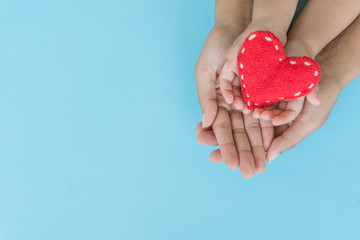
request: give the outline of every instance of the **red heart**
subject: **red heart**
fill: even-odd
[[[321,74],[320,68],[316,61],[308,57],[286,57],[283,46],[279,39],[270,32],[258,31],[249,35],[244,42],[239,52],[238,59],[239,74],[241,85],[243,98],[249,110],[259,107],[263,107],[279,101],[298,98],[307,94],[318,84]]]

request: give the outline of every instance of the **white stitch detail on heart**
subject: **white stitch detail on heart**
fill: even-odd
[[[309,66],[312,65],[308,62],[304,62],[305,65]]]
[[[256,36],[256,34],[252,34],[249,38],[249,40],[253,40]]]
[[[271,101],[267,100],[266,103],[269,103]]]
[[[318,76],[318,71],[315,71],[315,75],[314,73],[315,77]]]
[[[302,93],[301,92],[297,92],[299,93],[294,94],[294,96],[298,96]]]
[[[285,98],[283,97],[279,97],[280,100],[281,98],[281,100]]]
[[[244,67],[242,63],[240,63],[240,68],[243,69]]]
[[[314,85],[314,83],[313,83],[307,88],[311,89]]]
[[[245,50],[245,48],[243,48],[241,52],[243,54]]]
[[[243,88],[246,88],[245,84],[244,83]]]
[[[258,105],[256,102],[255,105]]]
[[[279,60],[281,63],[282,59],[282,58],[280,58]]]
[[[250,101],[248,101],[248,106],[250,106]]]
[[[265,37],[265,38],[267,41],[271,41],[273,40],[269,37]]]
[[[279,50],[279,48],[276,44],[275,46],[275,49],[278,50]]]
[[[296,61],[290,61],[290,64],[295,65],[296,63]]]
[[[241,79],[244,80],[244,75],[241,75]]]
[[[246,94],[248,98],[249,98],[249,94]]]

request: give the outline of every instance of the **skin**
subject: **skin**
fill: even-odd
[[[360,13],[360,1],[324,0],[314,0],[308,2],[293,26],[288,35],[288,40],[285,49],[287,56],[307,56],[313,58],[330,42],[348,27]],[[273,125],[276,126],[282,125],[293,121],[300,113],[303,108],[305,97],[293,100],[280,102],[266,108],[259,108],[255,110],[253,114],[255,118],[261,118],[265,120],[272,120]],[[320,101],[315,102],[311,102],[315,105],[319,105]],[[315,96],[310,96],[310,100],[318,97],[314,95]],[[313,91],[310,95],[315,93]]]
[[[227,103],[221,94],[219,76],[222,68],[225,62],[227,53],[240,33],[244,31],[250,22],[251,18],[252,1],[244,0],[217,1],[215,12],[215,26],[210,33],[205,43],[195,67],[195,72],[200,103],[203,111],[203,116],[204,128],[213,125],[210,134],[216,136],[220,150],[211,155],[209,159],[216,159],[219,154],[230,169],[235,169],[239,166],[242,173],[246,178],[250,178],[256,173],[260,173],[264,171],[266,167],[265,156],[265,150],[269,147],[270,143],[273,138],[273,128],[270,121],[257,120],[251,117],[243,118],[241,111],[232,105]],[[198,140],[203,141],[207,133],[204,133]],[[240,95],[238,87],[234,94]],[[243,119],[240,121],[235,121],[235,119]],[[235,124],[231,124],[231,118]],[[246,135],[246,131],[252,133]]]
[[[321,127],[327,120],[332,109],[335,104],[340,93],[348,84],[360,75],[360,47],[359,43],[360,29],[360,16],[358,16],[354,22],[337,38],[318,55],[316,59],[323,69],[323,78],[320,83],[319,87],[321,102],[320,106],[314,106],[306,102],[302,111],[298,118],[291,125],[287,124],[281,127],[278,132],[279,136],[274,139],[268,151],[269,159],[273,160],[281,153],[290,149],[298,144],[306,137]]]
[[[244,104],[241,96],[236,97],[233,93],[234,86],[239,80],[238,76],[237,57],[240,49],[246,37],[247,37],[253,32],[261,30],[264,31],[269,31],[275,34],[284,45],[287,43],[287,32],[290,24],[295,12],[298,0],[254,0],[252,20],[248,27],[235,41],[233,45],[230,49],[226,57],[226,61],[220,75],[220,84],[221,92],[228,104],[234,104],[237,108],[242,110],[246,114],[250,112]],[[319,100],[316,93],[316,87],[312,92],[308,94],[309,101],[315,104],[319,104]],[[293,114],[287,114],[290,115],[285,117],[288,122],[290,118],[294,118]],[[299,105],[294,103],[289,105],[290,109]]]
[[[355,21],[339,36],[334,40],[324,49],[320,53],[316,58],[322,69],[323,73],[322,78],[319,84],[319,91],[321,100],[321,104],[317,106],[313,105],[306,101],[304,107],[299,116],[293,123],[280,126],[275,129],[276,135],[268,150],[268,154],[270,162],[274,160],[279,154],[290,149],[298,144],[306,137],[321,127],[327,120],[332,109],[336,102],[341,91],[353,80],[360,75],[360,45],[358,45],[360,33],[360,17],[357,17]],[[211,143],[216,146],[217,140],[211,129],[203,129],[200,123],[197,127],[199,143]],[[224,161],[221,154],[214,150],[212,162],[219,163]]]
[[[239,166],[241,171],[246,178],[250,178],[256,173],[261,173],[266,169],[265,152],[269,146],[274,134],[274,130],[271,122],[264,120],[258,120],[241,113],[242,103],[239,86],[234,81],[234,95],[236,98],[232,105],[227,102],[220,91],[220,81],[219,77],[228,59],[229,53],[233,52],[240,40],[238,36],[247,36],[247,33],[240,34],[245,31],[251,32],[260,25],[261,29],[271,31],[277,35],[284,43],[286,40],[286,32],[296,7],[297,0],[287,1],[280,11],[270,6],[268,0],[258,0],[254,1],[248,0],[217,0],[215,8],[215,27],[210,33],[205,43],[195,67],[195,73],[197,81],[197,86],[200,104],[203,112],[203,127],[208,127],[213,125],[214,133],[219,140],[220,152],[227,166],[231,169],[235,169]],[[237,123],[235,116],[242,117],[242,121]],[[256,13],[257,18],[256,22],[252,17],[252,12]],[[277,0],[272,3],[280,4],[281,0]],[[257,11],[252,11],[252,6],[256,7]],[[267,24],[271,21],[276,22],[276,24]],[[292,9],[289,14],[287,11],[290,8]]]
[[[242,103],[239,88],[234,82],[233,86],[234,96],[234,101],[232,105],[227,103],[220,91],[219,75],[224,66],[229,59],[228,55],[237,44],[232,44],[236,38],[243,31],[249,29],[250,25],[246,27],[251,21],[251,13],[252,1],[228,0],[216,1],[215,18],[215,27],[210,33],[198,60],[195,69],[199,98],[203,113],[203,126],[197,126],[197,131],[202,133],[198,135],[198,142],[211,145],[220,144],[220,150],[215,151],[210,155],[210,159],[215,162],[219,160],[224,161],[229,168],[234,169],[238,166],[245,177],[250,178],[256,173],[260,173],[264,171],[266,167],[265,160],[265,151],[268,151],[269,146],[274,137],[278,136],[286,126],[282,126],[278,127],[274,130],[272,123],[263,119],[255,119],[246,114],[241,113]],[[272,29],[265,27],[261,30],[268,30],[274,32],[277,36],[281,36],[282,29],[287,29],[286,24],[282,24],[272,24]],[[294,51],[301,51],[301,44],[294,40],[290,41],[294,47],[290,48]],[[269,21],[264,12],[259,11],[259,17],[264,23]],[[268,161],[273,156],[268,153],[267,157]],[[281,107],[286,111],[286,104]],[[213,128],[208,128],[214,123]],[[285,37],[280,39],[286,40],[286,34]]]
[[[219,83],[217,79],[225,62],[226,54],[235,40],[246,28],[251,21],[251,17],[253,2],[250,0],[217,0],[215,7],[215,25],[209,34],[195,66],[195,73],[199,100],[202,110],[204,127],[208,127],[211,126],[215,119],[217,112],[216,90]]]

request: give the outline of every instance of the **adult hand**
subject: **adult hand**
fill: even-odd
[[[298,144],[306,137],[321,127],[326,121],[342,89],[353,80],[360,75],[360,46],[358,43],[358,36],[360,36],[360,16],[358,16],[354,22],[337,38],[333,41],[318,55],[316,59],[319,63],[323,73],[319,86],[319,91],[321,100],[321,104],[317,107],[306,102],[303,109],[300,114],[292,124],[288,124],[277,127],[276,132],[278,136],[273,141],[267,153],[267,159],[271,162],[280,154],[285,151],[290,149]]]
[[[219,85],[217,78],[224,64],[226,53],[232,45],[234,41],[248,25],[251,20],[252,0],[216,0],[215,13],[215,26],[211,31],[206,41],[195,66],[195,73],[199,100],[203,114],[203,126],[207,127],[211,126],[217,113],[216,89]]]
[[[235,109],[232,105],[227,104],[221,94],[219,92],[217,96],[218,112],[214,124],[209,128],[203,128],[201,123],[198,124],[196,129],[198,133],[197,139],[199,143],[206,145],[219,145],[220,149],[213,151],[210,155],[210,160],[215,163],[221,162],[225,162],[230,169],[236,169],[238,165],[245,178],[251,178],[257,173],[261,173],[265,171],[266,167],[265,157],[265,153],[274,137],[274,130],[270,121],[258,120],[253,118],[252,114],[244,114],[239,110]],[[234,94],[239,94],[239,89],[234,89]]]
[[[219,85],[219,80],[217,70],[220,70],[225,60],[225,55],[236,37],[229,28],[219,27],[215,27],[211,32],[206,42],[203,50],[196,66],[196,72],[200,102],[205,98],[206,102],[201,105],[212,113],[214,119],[211,128],[203,128],[197,125],[197,129],[202,132],[198,137],[198,141],[201,143],[205,142],[211,145],[214,139],[220,148],[212,153],[209,158],[215,163],[220,155],[230,169],[235,169],[239,166],[242,173],[246,178],[250,178],[257,172],[259,173],[264,171],[266,167],[265,158],[265,150],[269,147],[270,143],[273,138],[273,129],[269,121],[261,121],[261,126],[259,120],[253,119],[251,115],[247,115],[243,118],[243,114],[232,105],[226,103],[220,92]],[[239,86],[235,86],[234,90],[236,94],[240,94]],[[261,137],[264,136],[264,143]],[[246,133],[249,132],[249,138]],[[211,129],[211,132],[207,131]]]
[[[307,56],[313,58],[328,44],[349,26],[360,13],[360,1],[354,0],[345,1],[339,0],[318,0],[316,1],[309,1],[295,22],[288,35],[288,40],[285,46],[285,52],[287,56]],[[259,108],[254,111],[254,118],[261,118],[265,120],[271,120],[274,126],[283,125],[292,121],[299,115],[304,105],[305,97],[297,99],[276,103],[266,108]],[[317,88],[307,95],[307,99],[312,105],[320,105],[320,100],[316,94]]]
[[[358,37],[360,34],[360,15],[339,37],[334,40],[320,53],[316,59],[319,63],[323,73],[319,86],[319,90],[321,99],[321,104],[316,106],[306,102],[298,118],[291,124],[287,124],[280,126],[275,129],[276,138],[272,142],[267,152],[266,157],[270,163],[281,153],[293,147],[313,132],[320,128],[326,121],[342,89],[354,79],[360,75],[360,46],[358,43]],[[199,126],[197,128],[199,142],[206,145],[215,145],[219,144],[218,140],[211,128],[204,129]],[[211,158],[212,161],[217,163],[225,161],[223,155],[218,151],[213,151]],[[268,129],[272,125],[268,123]]]
[[[246,178],[252,177],[256,172],[259,173],[264,171],[266,167],[265,158],[265,150],[269,147],[270,143],[273,138],[273,129],[271,125],[267,126],[270,122],[256,120],[250,116],[243,117],[240,111],[236,110],[233,106],[226,103],[220,92],[219,85],[219,75],[225,61],[226,54],[236,38],[245,29],[251,18],[252,1],[246,0],[235,0],[234,5],[240,4],[238,10],[233,6],[229,5],[229,0],[223,7],[219,6],[225,1],[217,2],[218,16],[218,23],[210,33],[206,41],[195,68],[198,92],[200,102],[203,112],[203,130],[212,125],[213,130],[212,135],[218,139],[217,143],[220,145],[220,150],[215,151],[209,159],[216,161],[217,156],[222,155],[225,162],[230,169],[234,169],[239,166],[241,171]],[[234,86],[235,94],[240,94],[239,84]],[[231,18],[226,20],[223,16],[229,17],[228,12],[236,11]],[[242,11],[242,15],[234,18],[235,13],[237,14]],[[249,139],[246,134],[245,130],[251,133]],[[204,139],[201,134],[198,138],[200,142]],[[220,10],[224,13],[220,15]],[[265,136],[263,141],[262,136]]]

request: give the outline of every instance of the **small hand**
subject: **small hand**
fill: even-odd
[[[257,119],[262,118],[260,119],[267,120],[272,120],[273,125],[276,126],[283,125],[289,123],[294,120],[300,113],[303,108],[305,100],[305,97],[301,97],[297,99],[281,101],[264,108],[259,108],[255,109],[253,116]],[[288,41],[285,47],[285,53],[289,56],[308,56],[314,58],[313,53],[307,48],[304,45],[294,41]],[[308,102],[316,106],[320,104],[320,100],[318,96],[318,87],[315,87],[311,92],[306,95],[306,98]]]
[[[232,90],[235,83],[239,81],[238,75],[237,58],[240,49],[245,39],[252,33],[256,31],[269,31],[278,37],[281,42],[285,45],[287,38],[286,33],[288,29],[296,8],[297,1],[286,1],[286,2],[279,0],[260,0],[255,2],[254,0],[252,16],[252,21],[243,33],[237,38],[227,54],[225,63],[221,70],[220,79],[220,87],[222,95],[228,104],[233,104],[234,102],[236,108],[246,113],[250,112],[243,102],[241,96],[235,96]]]

